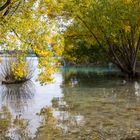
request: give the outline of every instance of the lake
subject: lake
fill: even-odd
[[[119,71],[115,68],[105,67],[97,66],[99,67],[73,67],[61,68],[59,72],[54,75],[55,82],[47,85],[41,86],[40,83],[35,80],[38,72],[38,70],[35,71],[35,75],[31,82],[29,81],[22,84],[12,85],[0,85],[0,140],[70,140],[124,140],[130,138],[136,138],[140,136],[140,82],[136,81],[122,82],[124,80],[120,77],[115,75],[119,75]]]

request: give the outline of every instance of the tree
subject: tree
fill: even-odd
[[[72,21],[68,28],[75,27],[75,31],[73,28],[65,32],[65,37],[73,37],[82,38],[94,46],[93,44],[97,43],[100,48],[103,49],[110,61],[117,65],[120,70],[127,75],[132,78],[137,76],[136,68],[136,64],[140,45],[140,1],[138,0],[99,0],[101,1],[95,0],[58,0],[52,5],[55,15],[53,16],[59,16],[61,15],[64,19],[68,19]],[[53,3],[52,0],[48,0],[48,4]],[[60,10],[54,10],[60,8],[62,12],[59,12]]]
[[[60,32],[59,27],[59,23],[58,19],[48,18],[46,0],[32,0],[28,1],[22,0],[2,0],[0,3],[0,44],[1,50],[11,50],[22,51],[22,52],[30,50],[34,51],[34,52],[39,58],[39,62],[38,67],[39,67],[41,71],[38,78],[41,82],[46,83],[52,81],[52,77],[51,76],[56,72],[56,68],[58,65],[57,61],[59,56],[61,56],[63,49],[63,38]],[[21,53],[17,53],[16,57],[17,57],[20,63],[24,61],[26,66],[25,58],[28,57],[26,53],[22,54],[21,58]]]
[[[84,39],[78,39],[80,40],[76,39],[70,40],[69,38],[65,38],[65,44],[68,44],[66,45],[65,45],[64,49],[65,51],[63,53],[63,57],[66,63],[69,64],[78,64],[83,65],[96,64],[100,64],[107,63],[108,61],[108,60],[105,56],[105,54],[103,50],[98,47],[98,45],[95,45],[93,46],[84,41]]]

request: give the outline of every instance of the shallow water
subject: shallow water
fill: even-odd
[[[36,83],[35,78],[30,81],[23,84],[13,85],[0,85],[0,140],[12,139],[13,140],[28,140],[32,139],[37,140],[117,140],[135,137],[139,137],[140,133],[140,86],[138,81],[128,82],[124,84],[122,82],[123,79],[117,77],[109,76],[119,72],[115,69],[110,69],[107,67],[89,67],[83,68],[70,68],[62,69],[54,75],[55,82],[49,85],[41,86],[38,81]]]

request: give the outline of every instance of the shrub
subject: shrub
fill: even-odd
[[[33,76],[34,70],[32,61],[27,61],[27,59],[26,58],[10,57],[9,58],[2,61],[1,66],[1,79],[3,84],[9,84],[20,83],[30,80]]]

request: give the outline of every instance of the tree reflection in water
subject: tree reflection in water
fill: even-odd
[[[8,112],[11,108],[10,106],[17,111],[22,110],[24,111],[24,107],[29,105],[29,104],[33,99],[37,99],[33,107],[32,105],[31,108],[32,110],[36,110],[38,111],[29,113],[29,110],[28,110],[20,116],[21,112],[14,116],[12,113],[12,119],[10,119],[5,115],[6,120],[0,119],[0,129],[4,132],[10,132],[9,135],[6,134],[2,136],[11,136],[9,137],[14,140],[19,139],[24,139],[31,140],[29,139],[40,140],[93,140],[93,139],[102,140],[110,139],[111,140],[117,140],[134,137],[135,138],[139,137],[140,131],[140,127],[139,123],[140,117],[140,90],[139,81],[132,82],[128,82],[124,85],[121,85],[121,81],[124,79],[108,77],[93,74],[89,72],[85,74],[81,73],[70,72],[65,75],[63,83],[60,83],[56,86],[60,86],[63,96],[52,96],[52,103],[46,104],[49,97],[47,93],[46,98],[38,99],[41,95],[40,91],[38,95],[34,97],[34,91],[31,85],[19,85],[19,87],[14,88],[14,85],[2,85],[1,99],[3,104],[8,103]],[[71,77],[79,81],[73,87],[71,84]],[[35,127],[35,135],[31,138],[32,134],[30,134],[32,127]],[[37,102],[44,101],[45,103],[37,109]],[[4,112],[1,107],[0,116],[5,113]],[[6,122],[6,126],[2,126],[4,120]],[[35,119],[31,124],[32,118],[32,114]],[[46,91],[49,89],[44,86],[44,90]],[[31,115],[31,119],[28,117],[26,118],[26,112],[29,117]],[[59,91],[53,90],[54,93]],[[41,122],[38,124],[35,122]],[[15,102],[17,105],[15,106]]]
[[[4,140],[8,137],[7,136],[6,134],[8,133],[8,130],[11,126],[12,119],[12,115],[11,114],[7,108],[8,107],[3,106],[0,111],[1,112],[0,115],[0,140]]]
[[[41,125],[38,129],[37,134],[35,139],[40,140],[51,140],[55,139],[60,140],[77,140],[75,139],[79,136],[77,134],[80,132],[78,128],[82,125],[82,116],[78,116],[77,114],[72,114],[67,111],[69,110],[62,111],[59,110],[61,105],[60,103],[57,107],[59,108],[46,107],[42,108],[39,114],[38,114],[41,118],[42,116],[42,121]],[[56,113],[57,108],[58,109],[57,115],[54,113]],[[64,108],[67,106],[65,105],[63,108]]]
[[[1,99],[2,103],[7,105],[16,112],[20,112],[24,111],[25,107],[28,107],[28,104],[33,100],[31,100],[34,96],[35,90],[34,83],[31,81],[27,81],[27,82],[20,84],[12,84],[2,85],[0,90],[1,94]]]
[[[42,108],[39,114],[40,117],[42,117],[42,121],[41,125],[38,129],[36,138],[34,139],[41,140],[52,140],[56,138],[59,140],[61,140],[63,136],[63,132],[61,128],[59,127],[57,127],[58,121],[54,116],[53,113],[53,109],[50,107],[44,107],[46,108]]]
[[[17,115],[14,119],[14,115],[13,117],[12,114],[6,106],[3,106],[0,111],[1,111],[0,116],[0,140],[19,140],[26,139],[31,140],[30,134],[28,128],[28,120],[24,119],[19,115]]]
[[[10,139],[15,140],[15,139],[19,140],[23,138],[28,139],[28,140],[31,139],[29,136],[30,131],[28,129],[28,120],[24,119],[21,115],[26,107],[28,107],[29,102],[31,102],[34,95],[35,91],[34,85],[32,81],[28,81],[26,82],[21,84],[17,84],[1,85],[0,90],[1,94],[0,95],[1,102],[0,113],[0,140]]]

